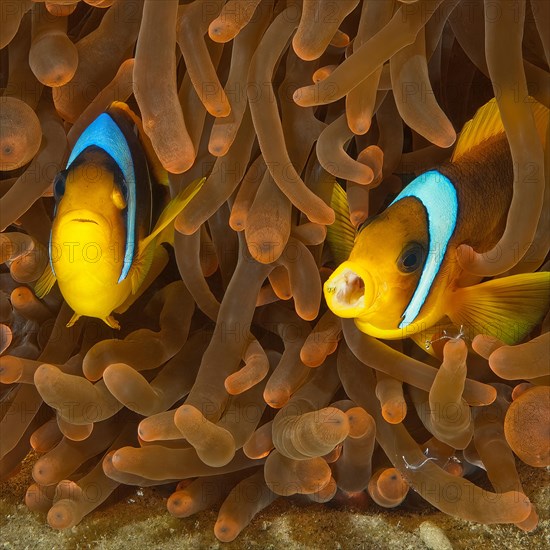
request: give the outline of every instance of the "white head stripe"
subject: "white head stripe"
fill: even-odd
[[[428,221],[429,249],[421,276],[412,298],[404,312],[399,328],[405,328],[414,321],[422,308],[439,270],[448,246],[449,241],[456,227],[458,211],[458,203],[456,190],[450,180],[438,171],[428,171],[415,179],[405,188],[391,204],[393,204],[406,197],[413,197],[418,199],[426,209]]]
[[[126,182],[128,190],[127,211],[127,229],[125,251],[123,266],[118,282],[125,279],[132,265],[135,245],[136,201],[136,187],[135,174],[131,151],[124,135],[118,126],[108,113],[104,113],[99,116],[86,128],[77,141],[67,163],[67,170],[75,160],[87,147],[94,146],[104,150],[116,163],[120,169]]]

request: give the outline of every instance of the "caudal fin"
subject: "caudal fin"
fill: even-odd
[[[509,345],[515,344],[525,338],[528,334],[542,319],[550,307],[550,272],[539,272],[535,273],[522,274],[496,279],[480,284],[462,288],[455,291],[450,299],[448,315],[457,326],[464,325],[476,334],[486,334],[494,336]]]

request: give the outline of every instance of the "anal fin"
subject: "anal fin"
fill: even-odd
[[[486,334],[494,336],[509,345],[517,343],[524,339],[531,330],[540,322],[550,306],[550,272],[538,272],[536,273],[522,274],[496,279],[468,287],[460,288],[453,292],[449,301],[448,315],[456,326],[464,325],[471,332],[475,334]]]

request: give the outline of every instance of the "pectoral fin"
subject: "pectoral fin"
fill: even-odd
[[[520,274],[493,280],[473,286],[458,289],[453,292],[449,300],[448,315],[456,326],[464,325],[475,334],[486,334],[494,336],[509,345],[519,342],[540,322],[550,306],[550,272],[539,272],[527,274]]]
[[[196,180],[187,187],[171,200],[164,209],[154,227],[150,235],[143,240],[140,244],[140,249],[145,248],[162,233],[168,236],[170,233],[163,233],[166,228],[168,228],[177,216],[187,205],[197,193],[203,185],[206,178],[202,178]],[[160,242],[167,242],[165,241],[157,241]]]
[[[41,276],[35,284],[34,290],[35,294],[38,298],[42,298],[49,293],[51,289],[54,285],[56,281],[56,277],[53,271],[50,263],[48,261],[46,268]]]
[[[352,250],[357,232],[350,220],[350,214],[346,191],[335,181],[331,202],[331,205],[335,212],[335,220],[333,224],[327,228],[327,239],[335,260],[339,264],[347,260]]]

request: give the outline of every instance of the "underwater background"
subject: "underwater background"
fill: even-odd
[[[548,541],[550,440],[550,320],[548,309],[549,196],[550,2],[543,0],[0,0],[0,543],[5,548],[116,548],[120,547],[247,548],[543,548]],[[506,143],[505,161],[486,178],[477,178],[493,157],[476,157],[468,201],[459,192],[458,215],[473,236],[504,207],[489,245],[482,249],[466,239],[453,242],[452,270],[446,262],[437,277],[453,272],[472,297],[482,288],[500,288],[497,298],[484,293],[473,322],[456,322],[447,309],[432,322],[400,325],[398,337],[375,334],[328,299],[343,256],[334,232],[342,220],[333,195],[336,185],[345,190],[345,230],[351,242],[385,216],[406,185],[430,170],[451,170],[470,120],[468,150],[497,135]],[[366,298],[368,275],[346,275],[341,303]],[[380,267],[401,228],[389,226],[376,240],[374,265]],[[92,131],[107,111],[122,132]],[[65,220],[69,197],[80,205],[79,217]],[[402,310],[398,284],[386,307]],[[413,270],[408,256],[397,264]]]

